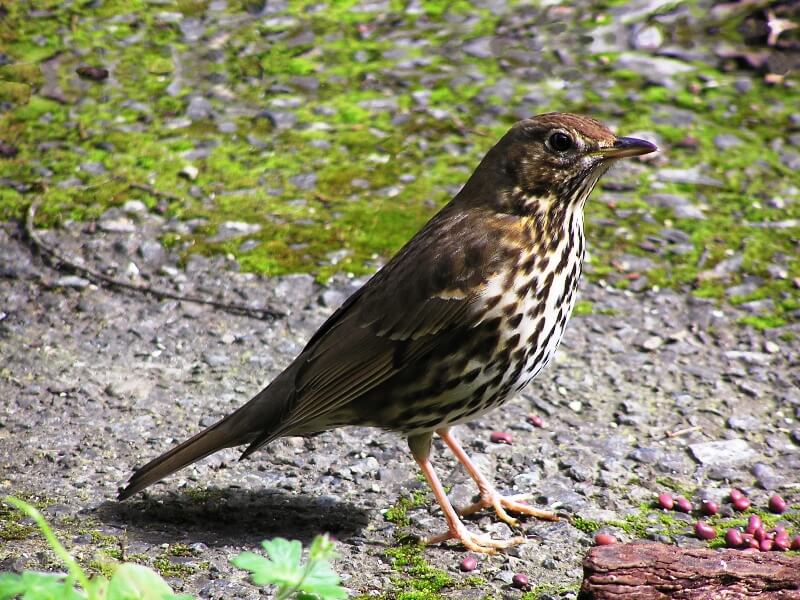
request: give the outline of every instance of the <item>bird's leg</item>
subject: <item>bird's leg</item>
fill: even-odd
[[[518,521],[509,514],[506,509],[516,513],[535,517],[539,519],[552,521],[559,520],[555,514],[547,511],[542,511],[519,501],[528,495],[508,496],[501,495],[489,481],[483,476],[456,439],[450,432],[449,428],[443,428],[436,431],[471,477],[477,483],[480,493],[480,499],[473,504],[459,511],[462,516],[466,516],[489,506],[493,507],[499,518],[512,526],[518,525]]]
[[[428,433],[408,437],[408,442],[413,456],[425,476],[427,481],[433,492],[436,499],[443,511],[448,527],[448,532],[423,539],[425,544],[435,544],[451,539],[459,540],[466,548],[474,552],[493,554],[498,550],[525,542],[523,538],[515,538],[508,540],[495,540],[486,535],[477,535],[472,533],[464,526],[455,510],[450,503],[429,459],[430,455],[432,433]]]

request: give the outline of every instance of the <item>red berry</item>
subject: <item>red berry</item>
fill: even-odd
[[[711,516],[717,514],[718,510],[718,506],[716,502],[709,500],[703,500],[700,508],[702,513],[706,515]]]
[[[791,542],[788,533],[785,532],[781,534],[776,534],[774,540],[773,539],[775,549],[781,551],[788,550],[791,546]]]
[[[741,498],[745,497],[742,491],[736,488],[731,489],[731,490],[729,494],[731,501],[735,501],[739,498]]]
[[[763,526],[757,528],[753,533],[753,537],[760,542],[770,538]]]
[[[666,510],[671,510],[674,506],[674,499],[670,494],[665,492],[659,495],[657,500],[660,507]]]
[[[769,499],[769,507],[770,511],[777,514],[781,514],[786,511],[787,507],[786,503],[780,495],[774,493]]]
[[[532,414],[527,417],[527,422],[535,427],[540,428],[544,426],[544,422],[541,416],[534,414]]]
[[[698,538],[706,540],[710,540],[715,538],[717,534],[715,529],[713,527],[702,521],[697,521],[694,527],[695,534]]]
[[[512,437],[510,433],[506,432],[492,432],[490,439],[493,443],[499,443],[511,445],[512,441]]]
[[[476,569],[478,562],[474,556],[468,555],[462,559],[459,566],[460,570],[464,572],[468,572],[472,571]]]
[[[760,547],[761,542],[752,537],[747,541],[747,546],[754,549],[759,549]]]
[[[618,542],[612,535],[605,533],[597,533],[594,537],[594,541],[596,546],[612,545]]]
[[[736,509],[740,511],[744,511],[748,509],[751,505],[751,501],[746,497],[742,496],[733,500],[732,504]]]
[[[797,535],[792,539],[790,548],[793,550],[800,550],[800,535]]]
[[[761,518],[757,515],[752,515],[748,518],[748,522],[744,532],[752,534],[758,529],[763,527],[763,523]]]
[[[759,544],[759,549],[762,551],[768,551],[772,550],[774,542],[770,539],[763,539]]]
[[[742,545],[744,541],[741,531],[735,528],[731,528],[726,531],[725,538],[726,544],[730,547],[736,548]]]
[[[792,544],[789,540],[788,534],[786,537],[777,537],[772,541],[773,545],[772,547],[780,552],[784,552],[790,548]]]
[[[675,506],[676,510],[687,513],[690,513],[692,510],[692,506],[691,502],[682,496],[678,496],[675,500]]]
[[[521,573],[518,573],[513,576],[512,581],[512,587],[519,589],[529,589],[529,583],[528,579],[526,575]]]

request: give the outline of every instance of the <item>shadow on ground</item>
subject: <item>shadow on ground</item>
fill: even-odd
[[[107,525],[125,529],[132,537],[146,539],[149,543],[174,542],[177,536],[200,540],[210,546],[241,544],[245,541],[255,544],[264,539],[279,536],[309,542],[320,532],[328,532],[340,539],[346,539],[361,532],[368,523],[368,509],[346,502],[337,501],[327,497],[317,497],[272,490],[248,491],[232,488],[209,488],[175,493],[150,495],[138,500],[123,502],[107,501],[96,508],[94,516]]]

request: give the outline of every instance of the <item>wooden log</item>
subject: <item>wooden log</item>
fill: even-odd
[[[583,562],[584,575],[579,600],[725,600],[758,598],[762,600],[800,600],[800,556],[774,552],[747,552],[731,549],[682,548],[656,543],[632,543],[593,547]]]

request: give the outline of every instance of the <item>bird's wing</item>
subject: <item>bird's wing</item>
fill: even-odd
[[[479,320],[475,304],[497,264],[498,240],[491,240],[491,229],[471,227],[462,214],[450,216],[443,211],[371,280],[337,310],[312,338],[297,360],[302,361],[296,372],[294,402],[279,433],[302,429],[302,425],[316,420],[342,407],[385,381],[435,348],[442,332],[458,327],[470,327]]]

